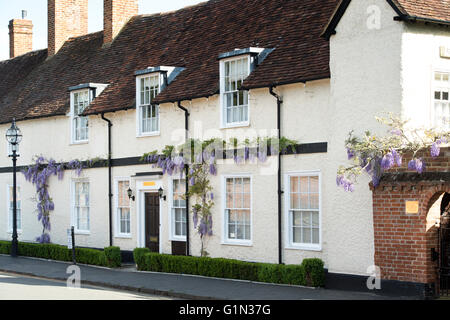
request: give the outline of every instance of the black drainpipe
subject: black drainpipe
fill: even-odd
[[[113,198],[112,189],[112,164],[111,160],[112,156],[111,148],[112,150],[111,141],[111,132],[112,122],[108,119],[104,117],[104,113],[101,113],[101,118],[108,123],[108,175],[109,179],[108,184],[109,209],[109,236],[110,246],[114,245],[113,244],[113,240],[112,219],[112,196]]]
[[[185,179],[186,201],[186,256],[190,256],[190,242],[189,221],[189,198],[188,194],[189,188],[189,182],[188,178],[189,170],[189,163],[185,163]],[[190,116],[189,112],[186,108],[181,105],[181,101],[178,101],[178,108],[184,111],[185,115],[185,138],[186,142],[188,141],[189,137],[189,116]]]
[[[283,193],[281,185],[282,174],[281,173],[282,168],[281,167],[281,161],[282,151],[279,147],[278,162],[278,220],[278,252],[279,264],[283,264],[282,251],[282,226],[281,228],[282,220],[282,195]],[[280,142],[281,136],[281,105],[283,102],[281,97],[273,91],[274,87],[272,85],[269,89],[270,94],[277,99],[277,123],[278,137]]]

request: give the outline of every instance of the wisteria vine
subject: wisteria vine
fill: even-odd
[[[417,156],[420,150],[429,150],[431,157],[435,158],[439,156],[441,148],[450,142],[450,131],[434,129],[413,128],[408,125],[408,121],[404,121],[391,113],[389,116],[385,118],[376,117],[377,121],[389,127],[388,134],[382,137],[366,132],[362,138],[355,137],[353,131],[349,134],[346,144],[348,159],[352,161],[352,165],[346,167],[342,165],[338,171],[337,180],[337,185],[343,187],[346,191],[353,192],[355,189],[355,184],[358,176],[365,172],[370,176],[374,187],[379,185],[383,173],[395,167],[401,167],[405,154],[412,154],[412,158],[408,163],[408,169],[421,174],[426,170],[426,163],[423,158]]]
[[[58,163],[53,159],[47,159],[42,156],[38,156],[33,159],[34,163],[22,171],[25,177],[26,181],[31,182],[36,188],[36,205],[38,220],[42,223],[43,229],[41,235],[34,240],[40,243],[50,243],[51,240],[49,232],[51,231],[50,214],[55,208],[54,202],[49,193],[49,179],[53,176],[57,176],[58,180],[62,180],[66,169],[74,170],[79,177],[82,171],[85,166],[82,161],[76,160],[72,160],[66,164],[62,163]],[[88,163],[93,165],[96,161],[91,159]]]
[[[190,139],[184,144],[177,148],[173,146],[166,146],[162,152],[154,151],[144,154],[141,160],[149,163],[153,163],[153,167],[157,167],[162,169],[163,173],[171,176],[178,173],[183,179],[185,166],[189,164],[189,169],[187,177],[189,184],[188,197],[193,199],[192,211],[194,227],[200,236],[201,242],[201,256],[209,255],[205,249],[207,237],[213,236],[213,222],[211,210],[215,203],[213,190],[210,180],[210,176],[217,176],[217,159],[232,158],[236,164],[242,164],[248,162],[267,162],[268,154],[275,155],[280,152],[285,153],[290,148],[295,151],[296,141],[285,138],[258,138],[253,141],[245,140],[241,142],[234,138],[228,142],[218,139],[213,139],[205,141]]]

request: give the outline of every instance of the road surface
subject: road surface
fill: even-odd
[[[88,286],[82,286],[82,288],[67,288],[66,283],[61,281],[46,280],[37,278],[11,274],[0,273],[0,300],[167,300],[171,298],[148,295],[138,293]]]

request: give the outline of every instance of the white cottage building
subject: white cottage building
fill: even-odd
[[[217,175],[211,178],[215,196],[213,211],[213,236],[209,237],[206,249],[211,256],[258,262],[297,264],[307,257],[317,257],[324,261],[329,274],[347,279],[367,276],[367,269],[374,264],[374,240],[372,198],[368,179],[362,178],[355,193],[346,193],[336,185],[336,171],[347,159],[344,142],[349,132],[381,131],[374,117],[386,111],[400,114],[416,125],[441,125],[450,115],[448,92],[450,88],[450,7],[445,1],[392,0],[259,0],[255,1],[213,0],[172,12],[153,15],[137,15],[137,0],[104,0],[104,31],[87,34],[87,0],[48,0],[49,32],[48,50],[30,51],[31,21],[13,19],[10,24],[11,59],[0,62],[0,132],[5,133],[14,117],[23,134],[18,165],[26,168],[37,155],[67,163],[72,160],[105,159],[78,175],[74,170],[66,171],[62,181],[52,176],[48,189],[56,207],[51,213],[51,241],[65,245],[67,228],[75,225],[77,245],[98,248],[114,245],[127,253],[140,246],[168,254],[200,255],[200,240],[184,201],[180,201],[186,183],[178,176],[170,176],[139,160],[144,153],[184,143],[187,123],[190,137],[205,140],[216,137],[240,139],[280,135],[299,142],[295,153],[269,157],[267,162],[236,164],[232,161],[219,164]],[[37,220],[34,186],[19,173],[19,241],[33,241],[41,234],[42,226]],[[0,209],[0,239],[11,239],[11,210],[12,170],[6,139],[0,141]],[[161,188],[165,197],[157,195]]]

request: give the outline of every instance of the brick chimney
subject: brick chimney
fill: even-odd
[[[88,33],[88,0],[48,0],[48,57],[55,55],[67,40],[72,37],[76,37],[84,35]]]
[[[110,44],[129,20],[134,16],[138,14],[138,0],[104,0],[104,44]]]
[[[23,11],[22,19],[16,19],[10,20],[9,25],[10,52],[10,58],[14,58],[18,56],[32,51],[33,24],[31,20],[26,20]]]

